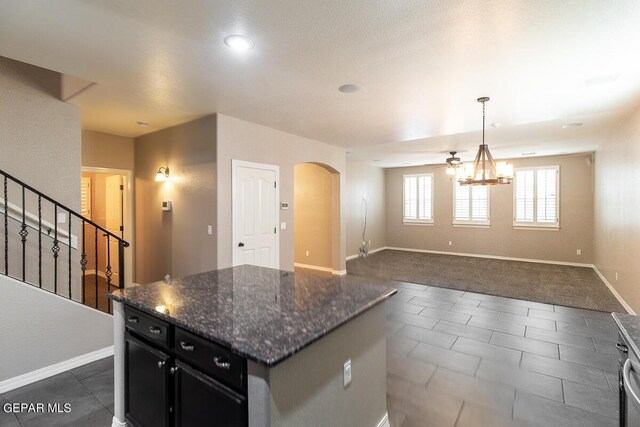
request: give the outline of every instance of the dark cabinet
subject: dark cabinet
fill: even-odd
[[[125,413],[130,424],[136,427],[198,427],[202,426],[231,427],[246,427],[248,422],[246,360],[234,354],[228,349],[134,308],[125,305]]]
[[[191,368],[186,364],[176,361],[174,370],[175,380],[175,427],[193,427],[216,426],[224,427],[231,426],[246,426],[246,400],[243,396],[237,393],[201,372]]]
[[[170,356],[161,351],[153,348],[127,333],[125,348],[125,367],[126,371],[125,390],[125,409],[127,418],[135,425],[141,427],[149,426],[170,427],[171,412],[170,397]]]

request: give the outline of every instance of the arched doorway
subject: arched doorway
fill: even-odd
[[[302,163],[294,166],[294,262],[297,269],[309,269],[331,273],[340,270],[339,256],[340,250],[340,173],[327,165],[316,163]]]

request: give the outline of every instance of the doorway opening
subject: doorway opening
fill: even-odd
[[[94,168],[83,167],[81,178],[81,214],[116,235],[132,243],[133,230],[131,180],[131,171],[114,169]],[[102,236],[98,236],[97,245],[95,239],[95,228],[87,225],[85,229],[85,242],[87,261],[84,282],[92,284],[83,288],[83,296],[91,302],[95,297],[96,288],[93,284],[98,282],[98,304],[108,304],[107,300],[101,301],[107,291],[116,289],[120,277],[118,253],[118,243],[115,239],[111,239],[107,242]],[[133,271],[133,248],[129,247],[125,252],[125,286],[132,283]],[[107,266],[111,267],[111,283],[110,290],[107,283]]]
[[[323,272],[329,274],[337,274],[340,268],[339,254],[340,250],[340,176],[339,172],[327,165],[316,163],[302,163],[294,166],[294,264],[297,269],[308,269]]]

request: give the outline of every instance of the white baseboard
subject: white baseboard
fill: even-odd
[[[594,264],[569,262],[549,260],[522,258],[491,255],[469,253],[453,252],[430,250],[408,248],[392,247],[386,247],[383,249],[393,250],[413,252],[428,253],[448,255],[492,259],[515,261],[523,262],[538,263],[558,265],[562,265],[592,268]]]
[[[0,382],[0,393],[5,393],[9,391],[50,377],[72,369],[101,359],[110,356],[114,354],[114,347],[110,346],[105,348],[82,355],[24,374]]]
[[[347,274],[345,270],[335,270],[331,268],[299,263],[294,263],[294,267],[296,267],[313,270],[331,273],[335,275],[343,275]]]
[[[390,424],[388,416],[388,412],[386,412],[384,416],[379,422],[377,425],[377,427],[391,427]]]
[[[369,254],[373,254],[377,252],[381,251],[385,249],[388,249],[388,247],[378,247],[380,248],[373,249],[368,252]],[[346,261],[347,261],[358,258],[360,256],[357,254],[353,255],[351,255],[346,257]]]
[[[112,423],[111,427],[127,427],[127,423],[125,420],[124,422],[119,420],[114,416],[112,420]]]
[[[631,308],[621,296],[610,283],[607,279],[599,270],[594,264],[593,268],[596,273],[608,288],[615,297],[625,309],[629,314],[636,315],[635,311]]]

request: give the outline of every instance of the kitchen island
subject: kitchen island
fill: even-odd
[[[240,266],[176,279],[135,286],[113,292],[115,332],[115,392],[114,425],[165,426],[235,425],[242,426],[386,426],[386,354],[385,301],[396,292],[391,282],[362,277],[346,276],[323,277],[309,273],[294,273],[252,266]]]

